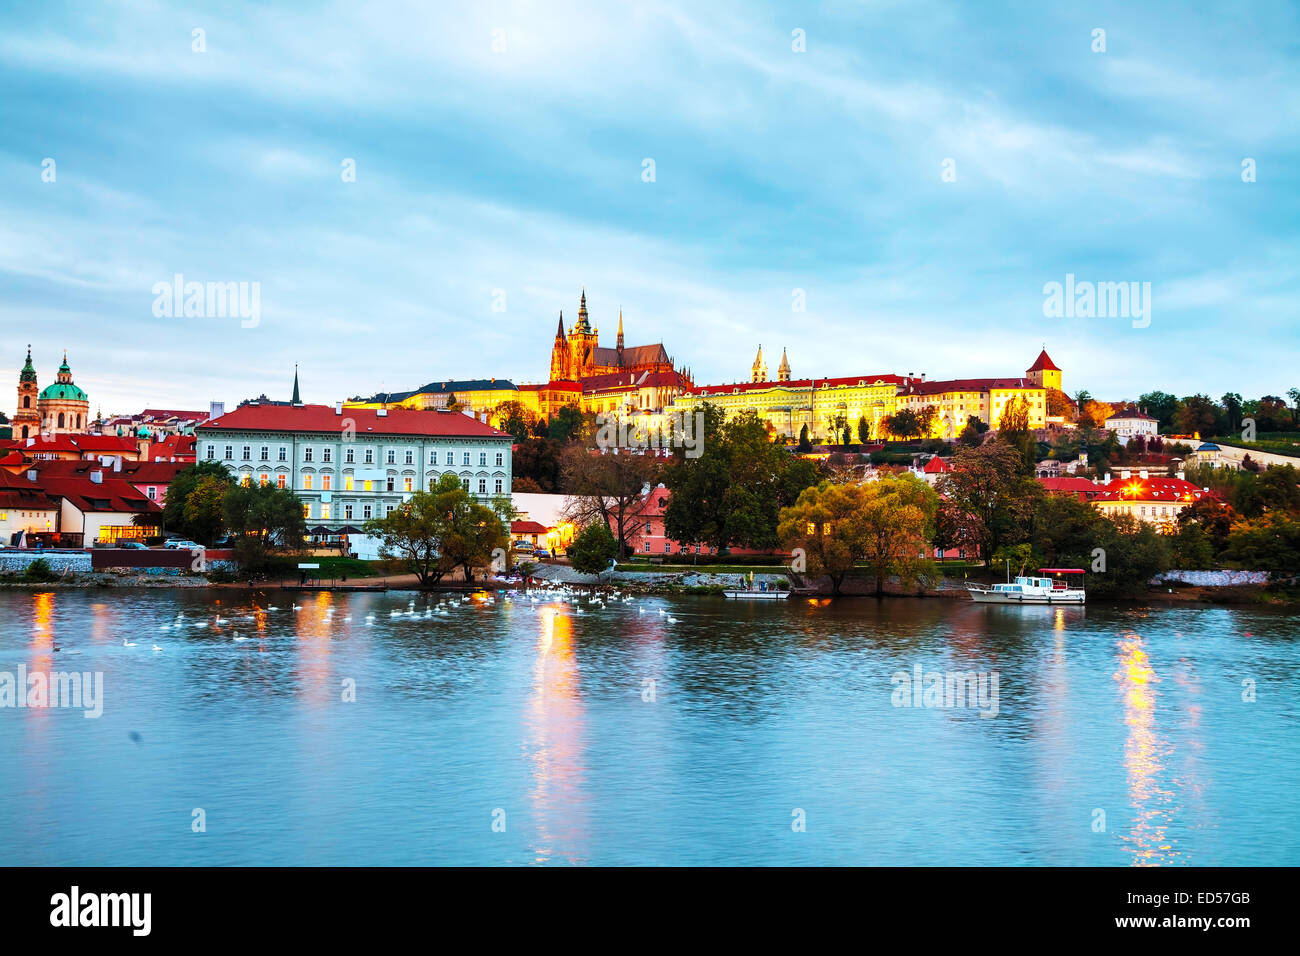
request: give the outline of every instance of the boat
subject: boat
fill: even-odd
[[[723,592],[726,598],[741,600],[783,600],[788,598],[791,592],[787,590],[766,590],[730,589]]]
[[[1012,581],[992,585],[968,584],[967,589],[975,603],[1054,605],[1072,604],[1081,605],[1085,603],[1087,593],[1081,583],[1074,585],[1066,575],[1082,575],[1086,572],[1081,569],[1040,568],[1036,576],[1019,575]]]

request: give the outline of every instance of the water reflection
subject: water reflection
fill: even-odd
[[[533,681],[525,746],[532,772],[532,783],[529,795],[536,831],[533,850],[535,862],[546,863],[559,856],[570,863],[584,863],[587,825],[586,796],[584,789],[584,710],[574,649],[573,619],[567,604],[544,607],[538,616],[537,652],[533,668]]]
[[[1119,643],[1119,669],[1115,676],[1121,682],[1124,693],[1124,717],[1128,732],[1125,749],[1125,761],[1130,803],[1136,813],[1129,833],[1121,836],[1133,858],[1134,865],[1149,866],[1176,861],[1177,854],[1168,835],[1168,829],[1174,810],[1171,791],[1162,786],[1163,761],[1170,748],[1156,730],[1156,684],[1160,680],[1150,665],[1141,636],[1131,632]]]

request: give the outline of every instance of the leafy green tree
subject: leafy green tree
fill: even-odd
[[[1158,390],[1143,394],[1139,397],[1138,404],[1141,408],[1145,409],[1148,414],[1157,419],[1159,430],[1168,430],[1173,426],[1175,417],[1180,407],[1180,402],[1176,396]]]
[[[498,427],[513,436],[516,442],[523,442],[529,439],[532,434],[535,417],[520,401],[509,401],[498,405],[493,411],[493,419],[498,422]]]
[[[518,444],[512,456],[512,471],[514,479],[527,478],[535,481],[544,493],[562,493],[566,490],[562,485],[562,454],[565,447],[562,442],[547,437],[531,438]]]
[[[565,517],[579,525],[584,525],[596,520],[603,521],[616,539],[620,557],[628,554],[627,540],[634,525],[640,521],[648,499],[647,490],[656,485],[661,468],[661,460],[652,455],[628,453],[625,449],[619,453],[600,453],[583,445],[573,444],[563,456],[563,484],[568,495]]]
[[[1271,512],[1252,519],[1244,519],[1234,523],[1224,553],[1226,559],[1247,570],[1263,570],[1281,574],[1293,574],[1300,571],[1300,520],[1293,515],[1279,512]]]
[[[582,431],[583,415],[577,403],[571,403],[557,410],[550,420],[548,430],[548,437],[557,441],[566,442],[578,436]]]
[[[272,552],[278,549],[295,550],[301,547],[306,533],[302,502],[290,489],[282,489],[270,484],[235,485],[226,489],[224,496],[225,524],[235,538],[235,556],[246,569],[258,569],[265,567]]]
[[[568,547],[566,553],[574,569],[582,573],[591,574],[600,574],[606,571],[618,552],[619,546],[606,524],[602,521],[595,521],[583,528]]]
[[[1242,426],[1243,410],[1243,404],[1241,394],[1230,392],[1223,395],[1220,401],[1224,412],[1224,422],[1228,431],[1232,433],[1238,433]]]
[[[787,452],[770,442],[762,422],[752,411],[727,419],[722,410],[709,402],[700,407],[703,415],[702,442],[699,457],[687,458],[683,449],[677,448],[662,478],[672,495],[665,513],[666,536],[676,541],[708,543],[724,554],[733,543],[760,550],[778,545],[777,526],[787,471],[793,460]]]
[[[871,441],[870,430],[869,424],[865,416],[860,416],[857,426],[857,432],[859,443],[866,444]]]
[[[1174,428],[1180,434],[1197,434],[1204,436],[1220,434],[1223,426],[1224,414],[1213,400],[1201,394],[1184,397],[1174,416]]]
[[[1016,395],[1006,406],[999,424],[998,440],[1013,448],[1020,454],[1023,472],[1032,476],[1036,463],[1037,445],[1029,424],[1029,408],[1027,400],[1022,395]]]
[[[1005,543],[1018,543],[1026,537],[1030,515],[1038,497],[1043,494],[1041,484],[1024,473],[1024,459],[1019,451],[1003,442],[993,441],[976,448],[960,448],[951,460],[953,470],[940,476],[935,488],[958,509],[971,517],[977,530],[981,554],[989,557]]]
[[[364,525],[364,533],[381,538],[381,555],[386,558],[403,560],[410,572],[415,574],[420,585],[427,586],[440,580],[452,566],[442,561],[441,544],[450,527],[450,517],[457,503],[470,497],[454,474],[445,473],[430,492],[415,492],[406,503],[382,517],[370,519]]]
[[[163,509],[163,523],[166,530],[179,532],[197,543],[210,547],[220,536],[225,524],[224,507],[224,491],[235,484],[235,480],[226,467],[219,462],[205,461],[177,473],[169,485]],[[191,505],[190,498],[204,479],[211,479],[204,487],[204,493]]]

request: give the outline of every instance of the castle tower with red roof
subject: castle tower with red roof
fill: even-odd
[[[1027,370],[1027,376],[1030,381],[1039,387],[1055,389],[1062,392],[1062,372],[1053,362],[1046,352],[1044,347],[1034,363]]]

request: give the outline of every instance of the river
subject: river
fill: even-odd
[[[1300,617],[1272,610],[1218,606],[1045,608],[975,606],[961,601],[901,599],[739,604],[705,597],[471,602],[436,612],[440,598],[404,592],[309,595],[295,611],[288,594],[203,590],[0,591],[0,675],[56,671],[102,674],[101,716],[79,707],[0,707],[0,865],[615,864],[1300,865]],[[932,692],[974,674],[971,697]]]

